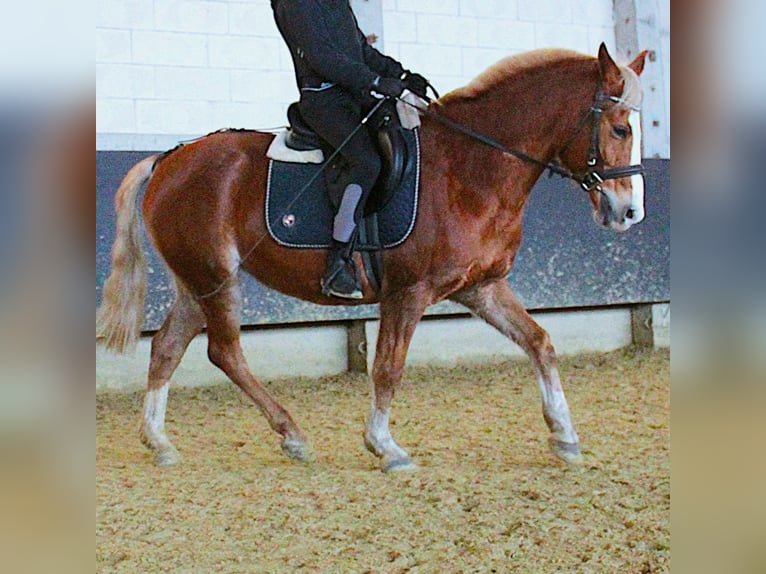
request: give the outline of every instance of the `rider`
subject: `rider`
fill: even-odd
[[[388,97],[399,97],[405,88],[425,98],[428,81],[421,75],[405,70],[399,62],[382,54],[369,45],[359,27],[348,0],[271,0],[276,24],[291,53],[300,94],[299,109],[304,120],[328,144],[337,150],[358,125],[375,100],[370,97],[373,93]],[[350,173],[333,224],[332,242],[321,287],[324,294],[360,300],[363,296],[352,257],[353,244],[366,201],[380,172],[381,162],[371,136],[366,129],[359,129],[339,151],[348,164]]]

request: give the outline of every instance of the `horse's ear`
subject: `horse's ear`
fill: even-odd
[[[605,43],[602,42],[599,48],[598,58],[602,83],[603,86],[611,86],[616,85],[623,80],[622,79],[619,68],[608,52]]]
[[[644,50],[637,55],[637,57],[627,66],[631,69],[638,75],[640,76],[643,71],[645,63],[645,59],[648,53],[648,50]]]

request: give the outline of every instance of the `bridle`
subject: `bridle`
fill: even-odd
[[[551,175],[555,174],[568,179],[574,180],[585,192],[602,191],[601,184],[608,180],[622,178],[641,174],[645,171],[642,164],[629,165],[603,169],[598,168],[600,156],[600,122],[603,106],[606,102],[625,103],[620,97],[607,95],[600,88],[594,99],[594,103],[579,123],[575,132],[557,155],[559,156],[568,148],[591,117],[591,138],[587,161],[587,170],[581,174],[575,173],[565,168],[555,161],[546,162],[520,151],[509,148],[495,140],[462,124],[437,113],[427,108],[418,107],[404,100],[398,100],[418,109],[422,114],[439,122],[447,127],[493,148],[527,162],[543,167]],[[426,96],[425,100],[430,103],[431,99]]]
[[[573,173],[570,177],[579,183],[583,190],[588,192],[595,191],[602,192],[601,185],[604,181],[643,174],[644,168],[642,164],[615,167],[600,170],[595,167],[599,164],[600,152],[600,122],[604,103],[611,102],[624,105],[624,99],[606,94],[599,89],[593,105],[586,114],[575,133],[559,152],[559,156],[564,153],[571,143],[575,139],[586,122],[592,116],[591,138],[587,161],[588,169],[580,176]]]

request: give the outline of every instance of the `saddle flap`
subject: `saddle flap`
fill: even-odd
[[[381,160],[381,173],[368,200],[365,210],[366,214],[378,212],[389,202],[394,193],[399,189],[407,174],[410,160],[408,146],[396,107],[391,101],[382,106],[373,118],[370,125],[375,134],[375,140]]]

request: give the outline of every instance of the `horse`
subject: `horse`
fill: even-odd
[[[459,303],[521,347],[532,361],[541,391],[543,416],[549,430],[549,448],[563,463],[582,464],[583,457],[558,372],[556,354],[548,333],[531,318],[506,281],[522,239],[522,211],[534,184],[546,169],[570,174],[587,192],[597,224],[621,233],[644,218],[643,181],[640,170],[620,167],[640,161],[640,75],[644,69],[645,50],[627,65],[618,65],[602,43],[597,57],[562,49],[543,49],[504,58],[464,86],[432,101],[422,113],[420,198],[415,226],[406,242],[383,252],[385,274],[377,292],[363,275],[363,300],[351,301],[325,297],[319,287],[327,251],[320,249],[290,249],[268,237],[264,211],[268,161],[265,153],[275,135],[255,130],[215,132],[190,143],[139,161],[126,174],[116,193],[116,236],[111,250],[112,267],[97,314],[97,340],[118,353],[133,347],[141,333],[146,276],[137,203],[140,190],[145,189],[141,212],[149,237],[173,275],[177,295],[161,327],[153,336],[140,440],[154,452],[156,465],[175,464],[181,457],[164,430],[169,381],[192,339],[207,328],[209,359],[255,403],[277,435],[285,455],[301,462],[314,457],[305,435],[290,414],[250,371],[239,342],[241,293],[237,272],[244,270],[265,285],[284,294],[322,305],[379,304],[380,325],[371,377],[373,383],[372,406],[364,431],[364,446],[376,456],[383,472],[416,467],[406,450],[397,444],[389,429],[392,402],[403,375],[405,359],[413,332],[428,306],[446,299]]]

